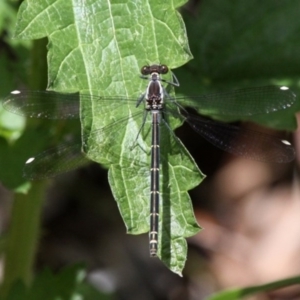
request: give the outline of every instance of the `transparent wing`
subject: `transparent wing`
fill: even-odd
[[[267,162],[286,163],[292,161],[295,157],[295,151],[292,145],[286,141],[274,136],[255,131],[250,130],[228,124],[205,119],[201,117],[192,115],[185,115],[185,121],[198,133],[211,143],[217,147],[232,154],[255,160]]]
[[[91,146],[86,149],[89,153],[89,157],[98,162],[104,160],[112,163],[121,160],[133,163],[132,158],[132,154],[135,158],[135,164],[141,164],[141,153],[145,154],[147,152],[141,152],[141,148],[137,147],[131,153],[130,144],[134,149],[139,140],[141,142],[141,137],[137,140],[138,135],[143,133],[136,132],[128,135],[131,141],[128,149],[122,155],[120,149],[123,145],[121,140],[124,140],[124,134],[123,130],[125,127],[131,129],[134,125],[136,129],[141,126],[143,118],[143,111],[139,110],[129,118],[127,117],[122,118],[104,127],[88,133],[83,139],[91,141]],[[24,168],[24,177],[33,180],[53,177],[59,174],[73,170],[87,164],[90,160],[82,149],[84,144],[80,139],[76,141],[64,143],[54,148],[49,149],[28,159]],[[148,144],[145,148],[150,147]]]
[[[67,172],[73,170],[82,166],[86,165],[89,161],[85,155],[81,150],[81,141],[77,141],[75,144],[66,143],[54,148],[49,149],[35,156],[28,159],[25,164],[24,171],[23,175],[30,180],[34,180],[47,178],[55,176],[61,173]]]
[[[278,86],[264,86],[260,87],[255,87],[239,89],[231,91],[204,95],[187,97],[179,97],[175,100],[183,106],[193,107],[199,110],[200,113],[206,111],[211,114],[222,115],[227,115],[248,116],[252,115],[270,113],[288,108],[296,102],[296,95],[286,87]]]
[[[134,106],[138,99],[127,99],[123,97],[102,97],[88,94],[70,93],[60,93],[48,91],[19,90],[21,91],[14,91],[4,100],[3,107],[7,110],[13,113],[33,118],[56,119],[76,119],[80,117],[80,102],[86,102],[91,103],[95,101],[100,103],[103,108],[108,107],[114,109],[114,107],[119,107],[123,105],[130,105]]]

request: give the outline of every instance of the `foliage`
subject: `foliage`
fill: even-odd
[[[292,285],[299,284],[300,278],[299,276],[295,277],[289,278],[282,280],[276,281],[262,285],[252,286],[244,288],[229,289],[216,294],[205,299],[207,300],[236,300],[241,299],[245,297],[253,295],[278,289],[291,286]]]
[[[53,272],[48,269],[46,269],[35,278],[30,287],[26,287],[22,281],[16,281],[9,292],[8,296],[0,299],[7,300],[38,300],[42,299],[46,300],[61,299],[65,299],[76,300],[83,299],[87,300],[91,299],[107,300],[112,299],[110,295],[102,294],[92,287],[84,282],[85,272],[82,266],[76,265],[77,266],[66,267],[57,274],[53,274]]]

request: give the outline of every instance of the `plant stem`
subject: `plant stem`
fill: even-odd
[[[20,279],[26,284],[30,284],[32,277],[32,269],[34,261],[34,258],[38,244],[39,233],[40,229],[40,219],[45,190],[45,183],[43,182],[33,184],[28,194],[25,195],[16,193],[15,196],[10,227],[6,243],[5,254],[4,280],[1,289],[2,296],[7,294],[11,286],[15,280]]]

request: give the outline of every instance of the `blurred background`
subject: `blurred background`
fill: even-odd
[[[48,181],[48,190],[42,215],[42,231],[35,264],[38,271],[47,266],[54,270],[78,262],[85,262],[88,268],[88,280],[102,291],[114,294],[113,299],[202,299],[215,292],[226,288],[256,285],[298,275],[300,267],[300,204],[298,176],[299,146],[299,131],[292,133],[263,128],[247,123],[242,126],[280,136],[291,141],[297,151],[296,160],[288,164],[263,163],[232,156],[216,148],[197,135],[189,126],[184,125],[175,131],[195,159],[199,167],[207,177],[202,184],[190,192],[198,222],[204,230],[188,240],[189,248],[188,257],[182,278],[172,273],[158,260],[148,258],[148,235],[132,236],[126,235],[126,230],[107,182],[107,171],[95,163]],[[276,84],[286,84],[299,96],[300,48],[300,2],[296,0],[266,1],[248,0],[205,1],[188,1],[180,10],[185,22],[191,50],[195,58],[182,68],[173,70],[182,86],[177,91],[182,94],[191,95],[252,86]],[[19,43],[9,40],[18,4],[6,6],[6,13],[0,22],[1,27],[0,46],[0,96],[5,97],[11,90],[28,84],[27,76],[33,63],[45,64],[47,52],[34,52],[34,43]],[[4,178],[0,187],[0,228],[3,234],[8,228],[12,203],[12,193],[6,188]],[[293,287],[254,296],[250,299],[300,299],[300,286]],[[19,118],[10,120],[0,108],[0,117],[2,128],[6,126],[22,127],[25,121]],[[46,81],[46,71],[38,77]],[[71,124],[69,128],[75,129],[76,124]],[[4,143],[1,136],[0,146]]]

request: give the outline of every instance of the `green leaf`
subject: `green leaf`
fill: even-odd
[[[292,285],[299,284],[300,282],[300,277],[298,276],[277,281],[276,281],[262,285],[260,285],[237,289],[232,289],[223,291],[206,298],[206,300],[238,300],[243,298],[247,296],[253,295],[258,293],[269,292],[273,290],[291,286]]]
[[[0,175],[1,181],[7,188],[16,192],[27,193],[30,187],[30,183],[23,176],[23,171],[25,163],[30,157],[42,152],[45,148],[53,143],[53,136],[55,132],[53,129],[53,123],[46,122],[39,126],[31,127],[24,131],[20,138],[16,140],[11,140],[13,136],[19,134],[18,130],[11,133],[10,139],[5,139],[0,137]],[[9,114],[13,116],[10,120],[14,120],[14,114]]]
[[[289,87],[295,94],[299,94],[298,73],[300,63],[297,59],[300,45],[300,41],[297,37],[299,30],[299,17],[297,13],[300,8],[300,3],[296,1],[279,1],[275,5],[273,1],[262,1],[257,0],[250,1],[228,0],[224,1],[213,0],[204,1],[192,15],[187,15],[185,19],[191,49],[196,58],[176,73],[181,83],[180,92],[186,95],[206,94],[246,87],[273,85],[284,85]],[[242,120],[248,120],[278,129],[295,130],[297,126],[294,114],[300,110],[300,101],[297,101],[291,108],[274,113],[242,118]],[[223,116],[217,120],[230,121],[241,120],[241,117],[227,118]],[[241,107],[246,106],[247,102],[240,99],[239,103]]]
[[[24,83],[26,82],[25,69],[27,70],[28,65],[26,60],[28,56],[28,48],[31,43],[28,41],[19,41],[12,39],[13,32],[15,28],[15,25],[17,17],[17,8],[18,4],[11,1],[4,0],[6,1],[0,1],[0,23],[1,41],[0,64],[0,72],[1,76],[0,87],[0,97],[7,95],[12,89],[14,89],[19,82],[18,80],[22,77]]]
[[[24,129],[25,125],[25,118],[17,115],[14,115],[8,112],[3,109],[2,104],[0,107],[0,135],[8,140],[14,140],[18,138],[21,134]]]
[[[286,0],[278,2],[268,1],[261,2],[257,0],[249,1],[229,0],[223,1],[213,0],[211,1],[204,1],[192,17],[185,19],[190,41],[190,45],[195,58],[186,71],[187,78],[186,83],[183,87],[185,90],[199,93],[199,89],[207,90],[211,89],[215,92],[217,88],[232,88],[237,87],[267,85],[273,84],[290,86],[296,82],[299,66],[299,60],[295,59],[297,56],[300,42],[297,36],[299,29],[299,24],[297,12],[300,8],[300,2]],[[199,85],[194,85],[194,79]]]
[[[185,2],[181,1],[129,1],[120,3],[116,1],[87,1],[84,6],[81,2],[29,0],[23,2],[18,18],[16,38],[31,39],[47,36],[49,40],[49,49],[48,58],[49,70],[48,87],[61,91],[78,91],[104,96],[120,96],[138,98],[146,89],[148,82],[139,78],[140,68],[147,63],[165,63],[171,68],[179,67],[191,58],[184,25],[176,9]],[[142,116],[125,125],[118,131],[103,137],[103,145],[93,138],[83,141],[88,157],[100,163],[113,162],[109,171],[109,181],[129,233],[136,234],[149,232],[149,216],[150,198],[149,183],[150,179],[149,166],[149,156],[150,136],[146,125],[138,140],[139,145],[145,148],[145,152],[139,151],[134,164],[127,163],[137,150],[130,147],[137,136],[142,120]],[[199,232],[199,227],[195,219],[187,191],[199,184],[203,177],[191,157],[178,140],[163,127],[161,136],[164,143],[162,149],[163,157],[161,176],[161,203],[160,207],[161,217],[160,247],[159,254],[164,263],[173,271],[180,275],[185,262],[187,248],[185,238]],[[106,110],[92,98],[90,103],[81,103],[81,113],[82,131],[85,137],[115,120],[129,116],[137,111],[135,105],[126,109],[112,106]],[[171,127],[175,128],[179,123],[170,119]],[[113,146],[111,153],[107,153],[107,145]],[[171,74],[164,79],[171,80]]]
[[[90,285],[84,282],[85,276],[85,272],[82,266],[78,265],[73,265],[65,268],[55,275],[48,269],[46,269],[36,276],[34,282],[29,287],[25,286],[23,282],[19,280],[15,282],[10,291],[8,296],[4,299],[11,300],[38,300],[42,299],[46,300],[61,299],[104,299],[111,299],[111,296],[102,294]]]

